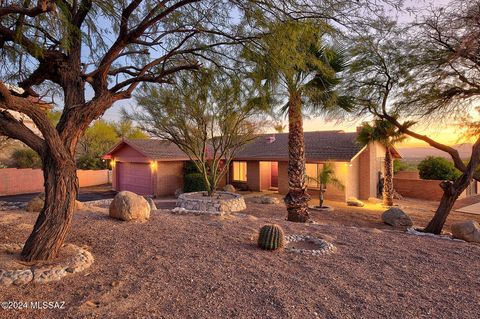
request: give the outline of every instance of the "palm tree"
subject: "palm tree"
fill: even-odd
[[[337,187],[342,190],[345,188],[341,181],[337,179],[333,168],[331,164],[325,163],[321,171],[319,171],[316,177],[309,177],[307,178],[319,184],[319,208],[323,208],[324,198],[324,194],[328,185],[333,185]]]
[[[394,189],[393,182],[393,160],[391,151],[395,144],[403,141],[406,137],[403,133],[399,131],[397,127],[388,121],[380,119],[375,119],[372,125],[366,122],[362,124],[362,127],[357,138],[360,143],[367,145],[373,142],[378,142],[386,148],[384,167],[385,175],[384,179],[383,200],[384,205],[389,206],[393,206]]]
[[[255,65],[250,75],[265,98],[263,100],[272,105],[283,104],[282,110],[288,115],[288,150],[289,156],[288,167],[289,191],[284,200],[288,213],[287,220],[297,222],[305,222],[309,220],[308,206],[309,196],[306,189],[305,160],[305,149],[303,129],[303,111],[317,112],[322,111],[336,111],[338,106],[350,109],[350,99],[339,95],[334,88],[340,83],[339,73],[345,69],[346,64],[342,50],[324,45],[322,39],[329,27],[324,24],[309,22],[292,21],[271,26],[269,34],[258,41],[255,46],[251,46],[245,49],[244,56]]]

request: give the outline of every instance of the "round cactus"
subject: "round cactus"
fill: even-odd
[[[279,225],[273,224],[269,224],[264,226],[260,230],[258,240],[258,246],[263,249],[270,250],[275,250],[284,247],[285,243],[285,238],[283,230]]]

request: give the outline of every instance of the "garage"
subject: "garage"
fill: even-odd
[[[117,162],[117,186],[119,191],[130,191],[140,195],[153,195],[153,184],[152,171],[150,167],[149,163],[139,163],[121,162]]]

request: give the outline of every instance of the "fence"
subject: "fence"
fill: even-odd
[[[6,168],[4,169],[0,169],[0,195],[10,195],[40,192],[44,190],[44,182],[43,171],[40,169],[26,169]],[[85,187],[105,184],[109,184],[109,170],[77,170],[77,175],[79,179],[80,187]]]

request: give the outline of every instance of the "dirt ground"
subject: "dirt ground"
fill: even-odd
[[[67,242],[88,247],[95,257],[95,263],[85,272],[68,276],[61,281],[42,285],[0,288],[0,301],[65,301],[65,310],[0,310],[0,318],[283,318],[478,318],[480,313],[480,246],[463,242],[415,236],[382,224],[380,220],[382,209],[371,203],[365,208],[347,207],[337,203],[334,212],[312,212],[312,218],[319,224],[298,224],[285,221],[286,212],[283,205],[266,205],[250,203],[247,198],[247,210],[239,214],[223,217],[175,215],[163,210],[153,212],[150,220],[145,223],[129,223],[109,219],[107,209],[77,212]],[[334,254],[318,257],[259,250],[255,244],[258,229],[267,222],[279,223],[287,234],[313,235],[332,242],[338,249]],[[27,237],[37,214],[16,211],[12,212],[0,212],[0,243],[23,242]],[[418,226],[424,226],[433,213],[434,203],[403,201],[399,205],[408,212]],[[454,212],[449,220],[447,226],[455,220],[479,219],[478,215],[459,214]]]

